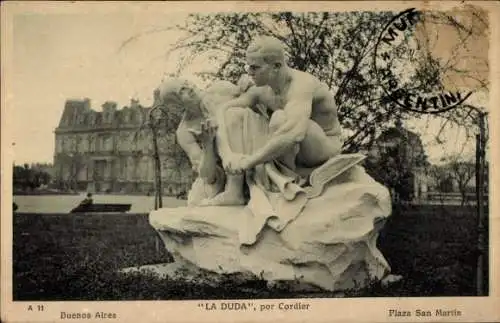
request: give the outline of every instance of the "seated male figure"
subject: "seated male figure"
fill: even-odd
[[[248,73],[255,85],[239,97],[228,102],[219,111],[219,120],[226,120],[230,117],[233,129],[238,109],[253,108],[259,105],[267,107],[271,114],[269,122],[269,136],[267,142],[261,147],[249,155],[243,154],[230,145],[230,139],[227,131],[220,131],[218,141],[220,150],[225,152],[222,162],[226,170],[231,173],[238,173],[264,163],[274,160],[280,161],[293,170],[297,167],[305,167],[310,168],[319,166],[341,152],[342,143],[341,136],[341,129],[333,96],[327,85],[312,75],[289,67],[285,61],[285,53],[282,43],[273,37],[261,37],[254,40],[247,49],[246,57],[248,66]],[[234,192],[225,191],[214,198],[213,204],[231,204]],[[227,128],[226,124],[219,122],[219,127]]]

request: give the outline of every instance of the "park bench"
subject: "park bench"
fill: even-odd
[[[71,213],[108,213],[113,212],[117,213],[126,212],[130,210],[131,208],[131,204],[100,204],[92,203],[94,204],[89,204],[79,205],[73,209],[72,209]]]

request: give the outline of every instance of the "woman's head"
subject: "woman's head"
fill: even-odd
[[[162,82],[158,88],[159,92],[159,97],[162,103],[167,106],[172,104],[179,105],[186,111],[189,112],[199,111],[201,102],[201,91],[193,84],[186,80],[178,78],[169,78]]]

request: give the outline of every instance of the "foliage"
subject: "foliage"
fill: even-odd
[[[178,66],[178,73],[197,59],[209,60],[211,66],[218,66],[217,70],[204,72],[200,75],[210,80],[223,79],[235,82],[245,70],[245,50],[253,37],[257,35],[270,35],[282,40],[288,53],[290,66],[297,69],[310,72],[328,85],[334,94],[338,108],[340,121],[347,134],[344,151],[356,151],[375,137],[371,134],[381,133],[396,117],[404,120],[415,114],[398,108],[378,84],[380,76],[375,73],[373,67],[374,49],[380,33],[384,27],[396,13],[392,12],[358,12],[318,12],[296,13],[287,12],[265,13],[244,13],[192,14],[184,25],[176,27],[185,32],[186,36],[178,41],[170,52],[182,52],[182,58]],[[450,70],[457,71],[459,64],[457,56],[444,62],[432,56],[430,50],[422,50],[416,54],[402,45],[396,48],[388,66],[393,67],[403,60],[412,59],[414,63],[414,73],[407,73],[407,82],[399,85],[401,89],[419,93],[426,93],[443,88],[443,78]],[[468,42],[484,32],[484,28],[475,28],[457,20],[451,13],[441,12],[426,12],[424,22],[449,26],[455,29],[463,41],[460,46],[467,46]],[[448,120],[463,125],[469,125],[474,121],[470,116],[470,109],[456,109],[443,114]],[[467,71],[462,69],[461,73],[467,77],[471,77]],[[479,80],[484,89],[488,80]],[[390,79],[395,79],[395,75],[388,75]],[[476,25],[483,21],[475,20]],[[473,12],[481,17],[481,13]]]
[[[27,164],[22,165],[24,166],[14,166],[13,173],[13,184],[15,189],[18,188],[24,191],[26,191],[28,188],[32,190],[39,187],[43,185],[48,185],[51,179],[51,175],[46,171],[34,165],[31,166]]]
[[[474,176],[476,171],[476,168],[474,163],[470,161],[466,161],[459,158],[459,156],[450,156],[447,163],[444,167],[448,172],[450,178],[452,178],[457,185],[458,190],[462,196],[462,205],[466,203],[467,199],[468,187],[470,186],[470,182]]]

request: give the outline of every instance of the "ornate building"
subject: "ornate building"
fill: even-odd
[[[54,165],[56,181],[61,188],[95,192],[153,193],[155,179],[152,136],[150,131],[140,130],[150,108],[141,106],[137,100],[132,99],[129,106],[118,109],[116,102],[107,102],[103,104],[101,113],[92,109],[90,99],[82,100],[67,100],[58,126],[55,130],[55,146]],[[175,148],[175,135],[171,133],[162,136],[159,146],[159,151],[162,168],[162,187],[165,195],[174,195],[189,189],[193,176],[189,163],[177,164],[169,157],[168,151]]]

